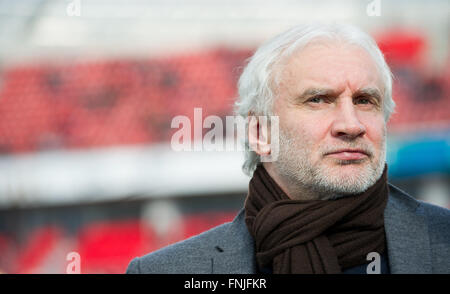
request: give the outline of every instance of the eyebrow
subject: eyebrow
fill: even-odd
[[[302,94],[297,97],[297,100],[303,100],[309,97],[317,96],[321,96],[334,97],[339,95],[332,89],[328,88],[307,88]],[[378,102],[381,102],[381,97],[382,97],[380,92],[377,88],[373,88],[369,87],[367,88],[363,88],[356,91],[352,96],[353,97],[364,96],[369,96],[374,98],[378,100]]]
[[[302,94],[297,97],[297,100],[303,100],[309,97],[316,96],[335,96],[336,94],[334,90],[333,89],[325,88],[307,88]]]
[[[357,91],[353,94],[353,97],[362,96],[369,96],[374,98],[378,100],[378,102],[380,102],[382,101],[382,97],[380,91],[376,88],[364,88]]]

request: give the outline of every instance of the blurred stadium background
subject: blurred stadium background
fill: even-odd
[[[201,107],[204,115],[231,116],[237,79],[246,59],[262,41],[296,24],[311,21],[341,21],[356,24],[373,35],[384,52],[395,76],[394,93],[397,109],[389,124],[388,153],[389,175],[392,182],[419,199],[450,208],[450,101],[449,0],[417,1],[379,1],[379,16],[367,12],[367,6],[375,1],[353,1],[161,0],[31,0],[13,1],[1,0],[0,5],[0,253],[0,271],[6,273],[66,273],[68,252],[80,253],[82,273],[123,273],[132,258],[185,238],[232,219],[243,203],[249,179],[241,171],[243,156],[240,152],[175,152],[170,149],[171,121],[177,114],[192,117],[194,107]]]

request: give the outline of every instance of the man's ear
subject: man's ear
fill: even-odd
[[[270,130],[268,121],[266,116],[255,116],[252,114],[250,112],[247,118],[248,120],[248,133],[249,145],[250,149],[256,153],[261,156],[267,156],[271,154],[270,134]]]

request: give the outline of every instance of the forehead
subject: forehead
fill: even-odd
[[[358,46],[337,41],[318,41],[312,43],[301,49],[296,51],[289,56],[280,64],[279,81],[279,87],[282,89],[296,92],[312,86],[331,88],[337,91],[343,90],[348,87],[353,91],[370,86],[383,91],[383,85],[381,75],[375,63],[367,51]]]

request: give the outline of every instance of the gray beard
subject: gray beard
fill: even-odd
[[[345,147],[359,147],[369,151],[370,155],[368,159],[360,160],[339,160],[335,161],[338,166],[352,164],[360,164],[366,166],[361,171],[350,177],[339,176],[337,170],[334,177],[332,168],[323,164],[313,164],[311,161],[311,151],[309,142],[299,142],[299,139],[307,138],[304,136],[292,136],[285,133],[280,128],[279,139],[280,146],[278,159],[273,164],[279,174],[288,184],[292,191],[290,197],[294,199],[303,200],[301,195],[304,195],[306,190],[310,195],[315,195],[314,200],[329,200],[362,193],[377,182],[383,173],[386,156],[386,137],[384,134],[384,140],[379,159],[374,158],[375,153],[372,147],[365,144],[362,145],[354,140],[346,142]],[[328,146],[322,149],[332,150],[336,150],[336,147],[343,147],[344,143],[339,146]],[[321,150],[320,154],[326,154],[326,150]]]

